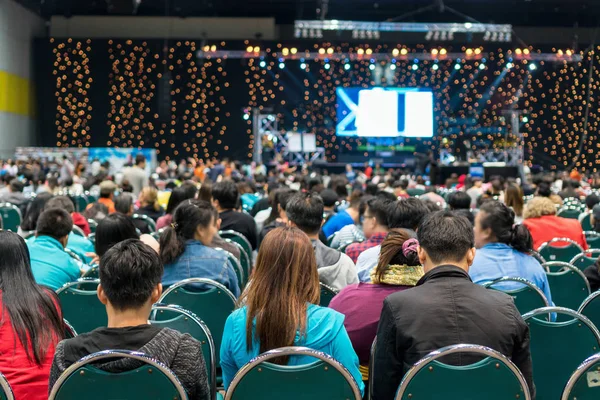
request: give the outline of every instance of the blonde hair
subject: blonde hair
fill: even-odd
[[[152,205],[155,210],[157,211],[160,209],[160,205],[158,201],[158,191],[154,188],[150,187],[146,187],[142,189],[140,196],[140,202],[143,203],[147,204]]]
[[[524,219],[535,218],[547,215],[555,215],[557,211],[555,203],[547,197],[535,197],[526,204],[523,214]]]

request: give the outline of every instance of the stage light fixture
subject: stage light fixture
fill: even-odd
[[[439,68],[438,64],[434,64],[432,67],[432,70],[437,71]]]
[[[326,51],[324,48],[319,48],[318,52],[320,55],[324,55]]]
[[[522,50],[519,48],[518,48],[515,50],[515,54],[520,55],[522,54]]]
[[[303,62],[300,64],[300,68],[302,69],[306,69],[306,65],[307,66],[305,62]]]
[[[369,55],[373,53],[373,50],[369,48],[367,49],[366,50],[366,54]]]
[[[250,116],[248,113],[244,113],[243,118],[245,120],[249,120]]]
[[[419,64],[413,64],[412,66],[412,70],[417,70],[419,68],[418,65]]]
[[[357,50],[357,54],[359,55],[363,55],[364,53],[364,49],[360,48]]]
[[[350,70],[351,66],[349,63],[346,63],[344,66],[344,69],[347,70],[345,71]]]
[[[570,56],[574,53],[569,49],[566,50],[566,55],[569,56]]]
[[[398,56],[399,52],[400,51],[396,48],[395,47],[392,51],[392,55],[394,56]]]
[[[479,66],[480,71],[481,70],[484,70],[485,68],[485,64],[483,63],[482,62]]]
[[[508,62],[506,65],[506,66],[507,69],[511,69],[513,67],[513,63],[512,62]]]
[[[255,53],[259,53],[260,52],[260,48],[259,46],[255,46],[253,50],[254,50]]]
[[[333,48],[328,48],[327,50],[327,54],[331,54],[329,55],[333,54],[334,50]]]
[[[447,50],[444,48],[443,48],[439,50],[439,54],[441,55],[445,55],[447,54]]]
[[[290,52],[292,53],[290,54],[296,54],[297,52],[297,48],[291,48]]]
[[[252,46],[248,46],[246,50],[249,54],[250,53],[253,52],[253,48]]]
[[[529,66],[529,70],[533,71],[537,69],[537,65],[534,63],[530,63]]]
[[[457,70],[459,70],[461,67],[461,65],[457,63],[457,64],[454,65],[454,69]]]
[[[267,64],[266,65],[266,61],[262,60],[261,60],[259,64],[259,65],[261,68],[265,68]]]
[[[390,64],[389,68],[391,69],[389,70],[396,70],[396,65],[394,64]]]
[[[324,66],[325,69],[328,70],[330,69],[330,64],[328,63],[327,62]]]
[[[466,54],[467,56],[471,56],[473,53],[473,49],[469,48],[467,49],[466,50]]]
[[[528,55],[530,54],[530,50],[528,48],[524,48],[526,49],[523,49],[523,54]]]
[[[279,69],[283,69],[285,68],[285,64],[284,62],[280,62],[278,66],[279,66]]]
[[[436,56],[438,53],[438,49],[435,48],[431,50],[431,54],[434,56]]]
[[[375,68],[375,64],[370,63],[372,64],[369,65],[369,68],[372,72]]]
[[[408,50],[406,48],[402,48],[400,51],[401,56],[402,55],[406,55],[408,54]]]
[[[289,53],[289,49],[287,48],[283,48],[282,50],[282,54],[285,56],[287,56]]]
[[[527,116],[523,116],[522,118],[522,122],[524,123],[528,123],[529,121],[528,117]]]

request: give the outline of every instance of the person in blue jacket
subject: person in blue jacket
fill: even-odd
[[[241,296],[239,304],[244,305],[229,316],[226,322],[220,352],[224,388],[228,388],[238,370],[249,361],[260,354],[273,349],[288,346],[303,346],[326,353],[341,363],[351,373],[361,392],[365,392],[359,368],[359,361],[343,324],[344,316],[334,310],[318,306],[320,294],[320,288],[314,252],[309,238],[299,228],[289,227],[281,227],[273,230],[267,234],[261,246],[251,281]],[[314,362],[315,358],[302,356],[274,358],[273,363],[284,365],[299,365]]]

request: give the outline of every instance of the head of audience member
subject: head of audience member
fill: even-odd
[[[376,233],[388,232],[388,214],[393,202],[382,197],[371,197],[366,204],[366,209],[361,218],[363,230],[366,238],[369,238]]]
[[[286,213],[286,207],[287,203],[291,197],[297,193],[297,192],[293,190],[286,187],[286,188],[277,189],[273,193],[273,201],[271,204],[271,213],[263,225],[267,225],[279,219],[282,222],[287,223],[288,219]]]
[[[142,207],[150,207],[156,211],[160,210],[160,205],[158,201],[158,192],[156,188],[150,187],[146,187],[141,190],[139,197],[140,205]]]
[[[449,194],[447,201],[448,207],[449,205],[450,210],[455,210],[464,209],[469,210],[471,205],[471,197],[466,193],[461,191],[457,191]]]
[[[64,326],[57,307],[58,303],[49,291],[36,284],[31,268],[29,253],[25,241],[20,236],[13,232],[0,230],[0,284],[0,291],[2,295],[1,312],[3,323],[10,323],[15,336],[25,350],[26,356],[29,362],[41,368],[51,347],[56,345],[63,336]]]
[[[24,189],[24,184],[18,179],[12,179],[9,184],[9,186],[8,188],[10,192],[15,193],[22,193]]]
[[[379,190],[378,185],[374,183],[370,182],[366,184],[365,194],[370,195],[375,195]]]
[[[522,216],[523,214],[524,202],[522,189],[518,186],[514,184],[509,184],[507,187],[505,192],[504,203],[513,210],[516,216]]]
[[[224,180],[213,185],[212,190],[212,202],[219,212],[236,209],[239,203],[239,194],[238,189],[234,182],[229,180]]]
[[[119,213],[115,213],[108,216],[99,222],[96,229],[95,244],[95,251],[97,255],[101,257],[112,247],[116,244],[128,239],[139,239],[139,235],[132,220],[125,215]]]
[[[142,154],[137,154],[135,158],[135,165],[140,168],[143,169],[147,168],[146,167],[146,159],[144,155]]]
[[[118,188],[116,184],[112,181],[108,180],[104,180],[106,181],[101,182],[99,186],[100,190],[100,198],[110,199],[114,199],[114,194],[117,188]]]
[[[585,200],[586,207],[588,211],[592,211],[596,205],[600,203],[600,198],[597,194],[591,193],[593,194],[588,195]]]
[[[71,216],[68,212],[61,208],[47,208],[38,218],[36,234],[37,237],[47,236],[52,238],[61,243],[63,247],[67,246],[69,234],[70,234],[73,228],[73,221]]]
[[[134,200],[132,195],[128,193],[121,193],[114,201],[114,203],[116,212],[122,214],[126,216],[132,216],[134,213]]]
[[[53,208],[59,208],[64,210],[68,213],[71,214],[75,212],[75,208],[73,202],[69,197],[65,196],[55,196],[47,201],[44,207],[44,211]]]
[[[37,221],[45,206],[48,201],[52,198],[52,194],[46,192],[38,194],[28,205],[22,224],[21,222],[21,229],[24,231],[32,231],[36,229]]]
[[[538,218],[543,216],[554,215],[557,213],[557,209],[555,203],[547,197],[534,197],[533,199],[529,200],[524,209],[523,216],[526,219],[534,218]]]
[[[136,239],[129,239],[116,244],[106,252],[100,260],[99,274],[100,282],[97,289],[97,295],[101,303],[105,305],[108,318],[108,324],[113,328],[142,325],[146,324],[153,304],[159,299],[162,292],[162,285],[163,265],[157,253],[150,247]]]
[[[298,228],[306,234],[312,239],[318,239],[319,231],[323,221],[323,202],[320,196],[308,193],[297,193],[289,199],[286,205],[286,213],[290,225]]]
[[[545,197],[549,197],[552,195],[551,186],[547,181],[542,181],[538,183],[536,192],[536,196]]]
[[[338,199],[337,193],[334,190],[330,189],[325,189],[321,191],[319,195],[320,195],[323,201],[324,205],[324,210],[327,211],[333,211]]]
[[[382,243],[378,263],[375,269],[373,283],[384,283],[384,276],[391,266],[399,266],[420,267],[420,261],[418,255],[418,243],[416,235],[405,229],[391,229]]]
[[[416,198],[400,199],[390,207],[388,218],[388,228],[391,229],[396,228],[409,229],[413,231],[416,231],[424,217],[428,214],[428,209],[420,199]]]
[[[426,216],[419,227],[417,234],[419,245],[418,253],[420,261],[424,268],[425,273],[439,266],[448,265],[452,265],[467,271],[473,262],[475,255],[475,248],[474,231],[472,226],[466,218],[454,214],[450,211],[441,211]]]
[[[213,184],[210,180],[206,179],[202,184],[198,192],[198,200],[204,200],[202,201],[212,202],[212,190]]]
[[[255,266],[253,270],[252,284],[247,286],[240,298],[238,304],[247,306],[246,340],[249,345],[257,340],[260,344],[260,353],[276,348],[293,345],[297,330],[302,335],[306,333],[306,303],[319,304],[320,289],[315,256],[310,239],[301,231],[294,227],[286,226],[271,230],[265,237],[260,248]],[[287,364],[287,358],[278,358],[271,362],[283,365]]]
[[[443,210],[442,209],[442,207],[437,203],[429,199],[427,199],[421,200],[428,211],[428,214],[431,213],[435,212]]]
[[[97,222],[109,215],[109,211],[107,206],[101,203],[96,202],[88,206],[82,215],[87,219],[92,219]]]
[[[459,209],[457,210],[451,210],[451,212],[455,215],[465,217],[470,223],[474,228],[475,222],[475,218],[474,214],[470,210],[464,209]]]
[[[182,202],[174,211],[172,223],[160,237],[160,255],[164,264],[170,264],[183,254],[185,250],[185,245],[188,240],[196,240],[207,246],[210,245],[219,228],[219,218],[217,210],[209,203],[205,201],[192,199],[189,199]]]
[[[183,186],[183,185],[172,190],[169,200],[167,205],[166,214],[173,214],[175,210],[184,200],[192,199],[196,196],[196,191],[189,190],[190,185]]]
[[[532,249],[533,243],[532,237],[527,228],[523,225],[515,225],[514,222],[515,213],[506,205],[496,201],[485,202],[479,211],[476,218],[474,231],[476,248],[481,248],[490,243],[502,243],[510,246],[516,250],[527,254]]]

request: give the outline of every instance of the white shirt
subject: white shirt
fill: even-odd
[[[381,245],[376,246],[366,250],[359,255],[356,265],[359,279],[360,282],[366,283],[371,282],[370,274],[373,269],[377,266],[380,253],[381,249]]]

